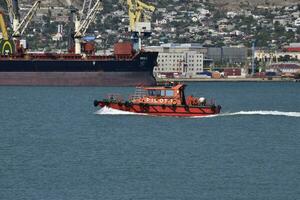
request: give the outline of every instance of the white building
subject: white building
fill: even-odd
[[[203,72],[204,60],[204,54],[206,49],[198,45],[192,44],[166,44],[159,46],[147,47],[146,50],[149,51],[155,51],[159,52],[158,59],[158,65],[154,69],[154,75],[157,77],[163,76],[170,75],[174,77],[180,77],[195,78],[199,73]]]
[[[294,23],[294,25],[298,27],[299,25],[300,27],[300,18],[297,18]]]

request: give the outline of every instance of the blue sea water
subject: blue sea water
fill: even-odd
[[[200,83],[189,85],[186,93],[214,98],[223,108],[221,116],[209,118],[184,118],[112,115],[108,112],[97,111],[92,105],[94,99],[102,99],[107,93],[120,93],[126,96],[134,92],[134,88],[121,87],[109,88],[85,87],[0,87],[0,200],[80,200],[85,199],[126,200],[141,199],[150,200],[165,199],[180,200],[189,199],[230,200],[234,199],[277,200],[295,200],[300,198],[300,85],[296,83]]]

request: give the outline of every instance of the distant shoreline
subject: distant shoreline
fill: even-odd
[[[179,79],[157,79],[155,80],[159,83],[164,82],[295,82],[295,79],[290,79],[284,78],[286,79],[278,78],[274,78],[270,79],[266,78],[236,78],[210,79],[191,78],[187,78],[185,79],[181,78]]]

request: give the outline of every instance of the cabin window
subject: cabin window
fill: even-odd
[[[148,95],[151,96],[162,96],[162,93],[160,93],[164,91],[158,90],[148,90]]]
[[[166,96],[169,97],[173,97],[174,95],[174,91],[172,90],[166,90]]]

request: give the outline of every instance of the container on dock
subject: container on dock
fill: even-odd
[[[227,76],[241,76],[241,69],[239,68],[225,68],[224,70],[224,74]]]
[[[275,72],[267,72],[264,74],[268,77],[272,77],[277,76],[277,73]]]
[[[265,72],[258,72],[254,74],[254,78],[265,78],[266,77]]]

